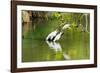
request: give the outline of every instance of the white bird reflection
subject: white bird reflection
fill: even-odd
[[[70,58],[63,50],[62,52],[62,48],[60,44],[61,43],[55,42],[46,41],[46,42],[50,48],[51,50],[52,48],[55,52],[55,53],[59,52],[62,53],[62,54],[64,58],[64,59],[69,60]]]
[[[55,52],[62,51],[62,49],[59,43],[46,41],[46,42],[50,48],[51,50],[52,48]]]

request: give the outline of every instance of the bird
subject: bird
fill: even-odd
[[[67,24],[63,25],[64,26],[60,29],[61,30],[57,29],[52,32],[46,37],[46,41],[55,41],[59,40],[64,33],[64,30],[70,27],[70,24]]]

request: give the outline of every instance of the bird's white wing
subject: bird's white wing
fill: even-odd
[[[54,41],[59,40],[62,34],[62,32],[61,32],[55,37]]]
[[[58,30],[56,30],[52,32],[46,37],[46,39],[47,41],[50,37],[52,39],[55,35],[56,37],[57,31]]]

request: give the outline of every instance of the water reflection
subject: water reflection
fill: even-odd
[[[67,60],[71,58],[63,51],[62,52],[62,48],[60,44],[61,43],[55,42],[46,41],[46,42],[50,48],[51,49],[52,49],[56,52],[54,53],[60,52],[64,58],[65,59]]]

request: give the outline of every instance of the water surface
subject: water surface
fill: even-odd
[[[89,33],[87,32],[83,32],[79,29],[81,28],[75,28],[71,30],[65,30],[64,34],[59,41],[55,42],[53,42],[45,41],[46,38],[49,33],[55,30],[58,26],[58,21],[56,20],[49,20],[49,21],[47,20],[43,21],[39,19],[36,20],[31,23],[27,23],[23,25],[22,46],[22,62],[32,62],[49,61],[55,61],[72,60],[80,60],[84,59],[82,60],[88,59],[90,58],[89,39]]]

